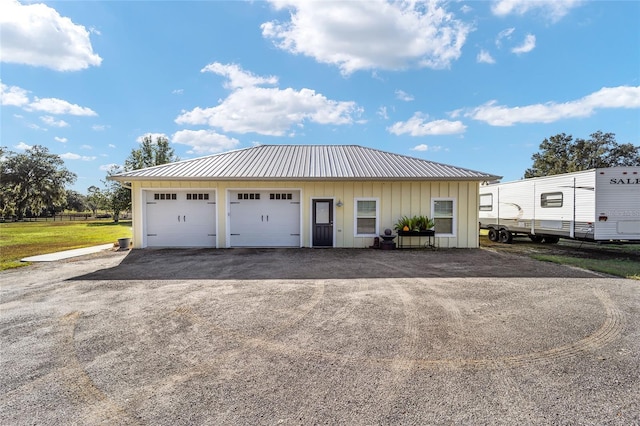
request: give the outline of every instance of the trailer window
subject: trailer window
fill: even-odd
[[[558,208],[563,206],[563,192],[554,192],[552,193],[545,193],[541,194],[541,207],[546,208]]]
[[[493,203],[493,194],[481,194],[480,197],[480,205],[479,210],[482,211],[492,211]]]

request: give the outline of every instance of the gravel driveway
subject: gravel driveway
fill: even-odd
[[[112,251],[0,273],[0,424],[252,424],[638,424],[640,420],[640,283],[486,250],[395,250],[234,249],[230,250],[156,250]]]

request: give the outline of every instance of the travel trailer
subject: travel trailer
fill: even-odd
[[[489,240],[510,243],[515,235],[527,235],[533,242],[556,243],[562,238],[600,242],[615,241],[640,243],[640,167],[616,167],[597,169],[481,186],[479,198],[479,214],[480,228],[488,230]]]

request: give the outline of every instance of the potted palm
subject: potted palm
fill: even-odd
[[[394,226],[394,228],[398,233],[398,235],[405,236],[434,236],[434,221],[426,216],[420,215],[411,217],[404,216],[399,219]]]

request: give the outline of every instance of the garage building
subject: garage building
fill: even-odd
[[[494,180],[499,177],[490,174],[354,145],[261,145],[255,147],[227,152],[118,174],[110,178],[132,188],[133,237],[134,248],[157,247],[349,247],[360,248],[372,246],[374,238],[393,226],[401,216],[424,215],[435,219],[436,244],[441,247],[478,247],[478,195],[480,182]]]

